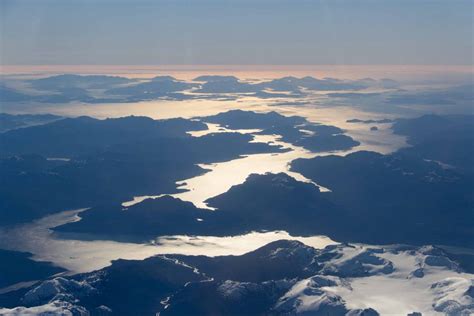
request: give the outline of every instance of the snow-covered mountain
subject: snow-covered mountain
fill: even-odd
[[[28,289],[9,294],[9,305],[22,307],[0,309],[0,314],[19,315],[31,314],[42,315],[62,314],[67,315],[179,315],[187,314],[212,315],[383,315],[389,314],[412,315],[471,315],[474,311],[474,275],[467,273],[441,249],[432,246],[418,247],[397,245],[391,246],[375,246],[344,244],[330,245],[320,251],[297,241],[280,240],[241,256],[227,256],[215,257],[174,255],[168,256],[157,256],[141,261],[119,260],[99,271],[67,277],[57,277],[38,284]]]

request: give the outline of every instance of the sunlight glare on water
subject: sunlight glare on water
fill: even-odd
[[[210,256],[225,255],[239,255],[256,249],[270,242],[282,239],[298,240],[310,246],[317,248],[322,248],[335,242],[324,236],[318,236],[304,237],[292,236],[283,231],[263,232],[253,232],[244,235],[228,237],[202,236],[164,236],[147,243],[136,243],[101,240],[84,240],[62,239],[53,232],[51,228],[79,220],[78,215],[82,210],[74,210],[54,214],[33,222],[8,229],[0,228],[0,248],[5,249],[32,253],[35,261],[48,261],[73,273],[87,272],[99,269],[109,265],[112,260],[120,259],[141,260],[154,255],[163,254],[204,255]]]

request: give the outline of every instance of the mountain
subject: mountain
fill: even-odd
[[[214,115],[201,118],[203,122],[216,123],[231,129],[265,129],[283,125],[284,126],[292,126],[306,123],[306,121],[303,117],[295,116],[287,117],[275,112],[261,113],[249,111],[237,110],[232,110]]]
[[[186,133],[191,130],[202,130],[207,128],[205,124],[197,121],[178,119],[156,121],[146,117],[130,117],[115,119],[97,120],[86,116],[73,119],[65,119],[42,125],[13,130],[0,134],[0,177],[2,185],[0,189],[0,225],[7,225],[34,219],[51,213],[73,208],[84,208],[109,203],[113,204],[129,200],[138,195],[154,195],[179,192],[175,182],[207,172],[197,164],[219,162],[235,159],[242,155],[286,151],[279,146],[251,142],[253,136],[236,133],[226,133],[210,134],[200,137],[194,137]]]
[[[330,78],[318,79],[310,76],[299,78],[290,76],[272,80],[268,82],[263,83],[262,85],[270,89],[278,91],[298,91],[302,88],[310,90],[322,91],[339,90],[359,90],[367,88],[371,86],[374,82],[368,82],[363,80],[355,81],[334,79]]]
[[[176,92],[181,92],[196,87],[196,84],[181,81],[169,76],[159,76],[151,79],[151,80],[114,88],[105,91],[106,94],[126,97],[130,100],[143,100],[166,97],[168,96],[172,98],[180,96],[180,98],[184,98],[186,96],[176,94]]]
[[[29,95],[28,95],[9,87],[2,83],[0,83],[0,101],[3,102],[19,102],[28,101],[33,97]]]
[[[434,247],[409,247],[405,246],[373,247],[346,244],[330,246],[320,250],[314,249],[296,241],[279,240],[242,256],[202,257],[169,255],[152,257],[141,261],[129,260],[116,260],[110,266],[94,272],[65,277],[57,277],[20,291],[12,292],[0,299],[5,307],[0,313],[24,313],[41,310],[56,312],[101,315],[185,315],[193,314],[206,315],[289,315],[379,315],[379,310],[384,311],[388,294],[406,314],[420,311],[427,314],[437,312],[467,314],[473,311],[472,275],[466,274],[439,249]],[[417,287],[420,296],[414,298],[409,295],[393,297],[391,290]],[[376,285],[381,282],[387,287],[375,298],[358,284]],[[19,305],[24,307],[8,308]]]
[[[20,282],[24,282],[42,280],[66,270],[55,266],[47,262],[38,262],[31,259],[31,254],[22,252],[18,252],[0,249],[0,269],[2,272],[0,275],[0,289]]]
[[[207,128],[203,123],[181,119],[176,119],[156,121],[146,117],[136,117],[132,116],[123,118],[100,120],[83,116],[84,117],[62,119],[48,124],[10,131],[0,135],[0,151],[4,154],[12,154],[33,153],[56,157],[70,157],[74,155],[92,153],[104,148],[119,144],[159,139],[165,137],[191,137],[185,133],[191,130],[202,130]]]
[[[216,123],[232,129],[262,129],[258,134],[265,135],[280,135],[282,140],[290,143],[294,145],[303,147],[314,152],[346,150],[361,144],[345,134],[343,130],[334,126],[311,123],[302,117],[296,116],[284,116],[276,112],[260,113],[238,110],[232,110],[215,115],[201,118],[204,122]]]
[[[460,172],[465,171],[471,172],[474,171],[473,167],[474,155],[474,115],[453,115],[449,116],[425,115],[420,117],[411,119],[398,119],[393,126],[394,133],[408,137],[408,143],[413,146],[402,150],[403,152],[426,159],[438,161],[447,165],[458,168]]]
[[[324,234],[329,230],[324,228],[328,222],[340,216],[341,210],[326,198],[325,193],[321,193],[313,184],[299,182],[284,173],[280,174],[250,175],[244,184],[234,186],[227,192],[206,201],[210,207],[216,208],[216,211],[202,210],[180,200],[169,197],[163,197],[152,200],[146,200],[130,207],[123,213],[123,207],[117,204],[102,205],[81,213],[82,220],[55,228],[56,231],[103,235],[110,239],[123,238],[123,233],[129,233],[133,237],[145,240],[164,235],[180,235],[184,234],[224,236],[244,234],[251,231],[274,230],[285,230],[291,233],[299,235]]]
[[[186,206],[176,198],[143,202],[129,209],[128,213],[121,212],[121,206],[109,207],[102,206],[80,214],[84,220],[56,228],[61,231],[103,234],[113,239],[122,232],[129,232],[128,222],[133,221],[134,233],[147,238],[165,234],[228,235],[237,235],[252,231],[273,230],[284,230],[294,235],[307,235],[322,234],[339,241],[379,244],[404,243],[421,245],[426,244],[439,244],[472,247],[473,234],[472,227],[472,177],[442,168],[439,164],[398,154],[384,155],[371,152],[358,152],[344,156],[327,156],[293,161],[292,168],[332,191],[322,193],[313,184],[299,182],[285,174],[251,175],[243,184],[232,187],[229,191],[205,201],[217,211],[210,212]],[[165,200],[177,209],[189,210],[172,216],[163,206]],[[156,222],[148,220],[148,213],[153,214]],[[112,223],[103,227],[93,223]],[[364,227],[363,231],[353,227]]]
[[[5,132],[14,129],[36,125],[39,125],[49,123],[61,119],[61,117],[59,116],[48,114],[39,114],[35,115],[31,114],[20,114],[16,115],[4,113],[0,113],[0,132]]]
[[[472,212],[473,204],[473,177],[444,167],[436,163],[401,153],[386,155],[370,152],[355,152],[344,157],[336,156],[317,157],[310,159],[298,159],[292,163],[292,170],[299,172],[308,178],[330,189],[327,199],[344,209],[344,216],[332,226],[340,227],[327,234],[332,238],[347,241],[357,241],[376,244],[384,243],[435,244],[444,244],[473,247],[474,232],[470,224],[474,220]],[[350,227],[364,227],[364,230],[355,230]]]
[[[244,82],[233,76],[201,76],[194,79],[196,81],[203,82],[197,92],[204,93],[251,93],[258,92],[262,89],[257,85]]]

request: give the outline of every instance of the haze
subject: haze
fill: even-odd
[[[270,1],[95,1],[1,1],[1,32],[0,48],[1,64],[124,64],[129,65],[200,64],[222,65],[237,64],[415,64],[470,65],[472,61],[473,38],[472,1],[302,1],[297,3],[288,0]]]

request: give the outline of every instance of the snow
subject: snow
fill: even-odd
[[[88,316],[89,314],[87,310],[81,307],[72,305],[72,304],[65,302],[58,301],[54,301],[54,302],[39,306],[29,307],[17,307],[12,309],[0,308],[0,315],[11,316],[24,316],[28,315],[45,316],[54,316],[58,315],[65,316]]]
[[[393,264],[394,271],[389,274],[379,274],[361,278],[348,279],[350,286],[325,287],[324,289],[340,296],[346,303],[347,309],[361,309],[371,307],[382,315],[406,315],[412,312],[420,312],[424,315],[442,315],[445,311],[442,306],[443,302],[449,302],[450,306],[465,306],[472,308],[473,301],[471,297],[464,294],[472,283],[474,275],[458,272],[457,265],[444,256],[435,256],[432,248],[423,247],[418,251],[412,250],[397,251],[395,246],[394,249],[389,249],[377,255],[378,256],[389,261]],[[413,277],[415,271],[423,270],[423,277]],[[347,257],[353,254],[354,250],[348,250],[345,256]],[[432,284],[438,284],[433,289]],[[436,263],[435,265],[427,263]]]
[[[470,315],[470,314],[474,313],[474,302],[472,297],[468,292],[472,287],[474,283],[473,281],[462,277],[449,277],[432,285],[431,290],[435,297],[434,310],[448,314]]]
[[[388,246],[372,246],[364,245],[332,244],[323,249],[318,250],[306,247],[294,241],[278,244],[268,256],[282,258],[309,258],[304,262],[311,262],[305,271],[313,271],[314,276],[300,280],[272,280],[273,286],[285,285],[282,291],[287,292],[279,298],[272,311],[285,314],[312,314],[316,312],[329,315],[376,315],[375,311],[382,315],[406,315],[417,312],[426,315],[469,315],[474,313],[474,275],[462,272],[458,265],[447,257],[443,250],[432,246],[417,247],[396,245]],[[45,281],[24,294],[23,301],[26,305],[43,304],[36,307],[18,307],[14,309],[0,309],[0,314],[13,315],[71,315],[70,310],[79,315],[84,311],[83,307],[75,305],[83,297],[95,292],[100,281],[101,271],[91,274],[79,281],[72,279],[60,277]],[[245,299],[246,295],[267,291],[266,282],[260,283],[239,282],[227,280],[220,284],[218,290],[223,296],[234,301]],[[168,258],[176,264],[185,266],[199,273],[197,269],[176,259]],[[236,243],[235,238],[229,237],[225,242]]]

